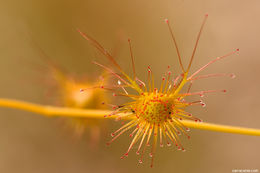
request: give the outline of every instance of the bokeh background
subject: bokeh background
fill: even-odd
[[[36,81],[45,75],[34,68],[36,64],[41,65],[45,63],[40,57],[39,49],[34,48],[35,42],[52,59],[66,68],[72,73],[89,75],[101,69],[91,64],[92,59],[97,59],[101,62],[105,62],[105,58],[99,56],[94,48],[78,34],[75,28],[79,28],[95,38],[109,50],[117,50],[117,60],[127,72],[131,72],[130,61],[130,56],[127,45],[127,38],[131,37],[136,61],[137,71],[141,79],[145,79],[146,66],[151,65],[157,81],[161,80],[161,76],[169,64],[176,72],[180,72],[175,50],[173,47],[168,29],[164,22],[164,18],[169,18],[174,29],[184,61],[187,65],[204,14],[209,13],[209,17],[202,35],[192,70],[195,70],[213,58],[224,54],[236,48],[240,48],[240,55],[231,57],[215,64],[209,68],[204,73],[222,72],[235,73],[236,79],[223,78],[202,80],[196,84],[192,90],[209,89],[227,89],[227,93],[213,94],[203,98],[207,105],[206,108],[195,107],[190,110],[205,121],[223,124],[260,128],[259,92],[260,84],[260,51],[260,2],[256,0],[196,0],[166,0],[160,1],[138,0],[127,1],[114,0],[110,1],[102,0],[58,0],[54,1],[50,0],[0,0],[0,97],[19,99],[44,104],[53,104],[45,94],[48,87]],[[7,173],[17,172],[21,173],[90,172],[192,172],[196,173],[207,172],[217,173],[222,172],[232,172],[232,169],[260,169],[260,137],[246,136],[213,132],[192,129],[192,140],[183,139],[187,152],[177,152],[174,147],[166,148],[158,148],[154,168],[150,169],[150,161],[147,156],[144,164],[138,166],[138,158],[133,151],[127,159],[121,160],[120,157],[128,147],[130,140],[126,135],[108,147],[104,144],[110,139],[110,133],[121,125],[113,121],[107,120],[109,124],[106,135],[102,136],[98,149],[93,150],[88,144],[88,137],[84,137],[81,141],[74,142],[68,132],[61,129],[56,120],[26,112],[1,108],[0,113],[0,172]]]

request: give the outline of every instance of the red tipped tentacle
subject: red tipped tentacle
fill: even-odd
[[[190,68],[194,58],[197,48],[201,35],[203,29],[205,24],[208,17],[208,14],[206,14],[200,29],[198,34],[197,37],[195,45],[193,50],[189,64],[187,69],[186,72],[189,72]]]

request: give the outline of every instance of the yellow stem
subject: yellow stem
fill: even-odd
[[[188,72],[184,72],[186,73],[183,73],[183,78],[181,82],[177,88],[174,92],[173,95],[177,95],[187,82],[187,78]]]
[[[0,107],[5,107],[23,110],[47,116],[56,116],[75,117],[96,118],[100,118],[100,119],[104,118],[104,115],[108,115],[112,112],[108,110],[80,109],[64,107],[46,106],[27,102],[9,99],[2,99],[0,97]],[[260,129],[257,129],[238,127],[223,125],[221,125],[209,123],[204,123],[206,122],[200,123],[186,120],[182,120],[182,123],[186,126],[192,128],[204,130],[215,131],[220,132],[231,133],[247,135],[260,136]],[[114,119],[118,117],[119,116],[112,115],[107,117],[110,118]]]

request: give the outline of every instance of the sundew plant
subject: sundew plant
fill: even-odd
[[[67,107],[86,109],[107,109],[107,105],[101,104],[104,100],[108,101],[109,99],[108,95],[106,94],[104,90],[98,90],[92,87],[98,85],[103,85],[109,82],[106,76],[106,71],[98,77],[94,79],[89,75],[88,76],[70,75],[66,70],[50,60],[44,57],[45,61],[47,61],[48,68],[47,69],[46,81],[47,87],[51,90],[55,98],[55,102],[60,105]],[[62,117],[58,119],[62,122],[62,125],[67,129],[71,129],[75,138],[82,138],[85,133],[90,133],[90,139],[88,139],[91,146],[95,147],[98,143],[100,138],[101,132],[101,127],[105,127],[105,121],[98,119],[92,119],[84,117]],[[78,92],[82,88],[89,88],[86,92],[82,93]]]
[[[199,73],[204,70],[214,63],[228,57],[235,56],[239,51],[239,49],[235,49],[224,55],[212,59],[206,64],[192,73],[190,73],[202,31],[205,25],[208,16],[206,14],[201,26],[188,64],[183,64],[182,57],[177,44],[172,27],[167,19],[165,21],[168,26],[170,35],[174,45],[182,72],[176,75],[169,66],[162,77],[160,86],[155,86],[154,75],[151,67],[148,65],[147,74],[147,79],[143,80],[139,78],[135,67],[133,50],[130,39],[128,40],[133,69],[133,73],[130,75],[126,73],[111,54],[97,41],[90,36],[77,29],[82,37],[88,41],[110,61],[111,65],[107,65],[94,61],[93,63],[102,68],[116,79],[116,83],[107,85],[106,83],[99,84],[93,84],[92,86],[79,88],[77,92],[83,94],[90,91],[107,90],[112,92],[115,97],[120,96],[129,98],[131,101],[118,105],[113,104],[113,110],[102,110],[98,108],[80,107],[72,108],[66,105],[63,107],[47,106],[7,99],[0,99],[0,106],[24,110],[48,116],[56,116],[78,118],[101,119],[111,119],[124,120],[128,121],[117,130],[111,133],[112,139],[106,143],[109,145],[120,136],[127,133],[130,137],[131,141],[126,151],[121,157],[122,159],[128,156],[133,149],[136,148],[136,154],[139,155],[139,163],[144,163],[144,154],[148,153],[151,158],[151,162],[150,166],[153,168],[156,148],[166,146],[174,145],[179,151],[185,151],[185,147],[182,144],[180,137],[182,135],[190,139],[189,132],[190,128],[194,128],[221,132],[260,136],[260,129],[255,129],[220,125],[203,122],[196,113],[187,112],[186,108],[190,106],[197,105],[204,107],[206,104],[203,102],[201,97],[208,94],[220,92],[225,93],[226,89],[214,90],[192,91],[191,89],[194,82],[198,82],[202,79],[214,77],[225,77],[235,78],[234,74],[219,73],[203,75]],[[188,101],[190,96],[195,96],[195,101]]]
[[[80,34],[110,60],[115,67],[119,74],[114,70],[97,62],[93,63],[105,69],[112,74],[118,79],[118,85],[115,87],[120,89],[115,90],[114,96],[124,96],[132,99],[132,101],[116,107],[114,111],[107,116],[115,115],[121,118],[133,119],[111,134],[113,138],[107,145],[111,143],[121,135],[130,130],[132,130],[130,136],[133,138],[127,151],[121,158],[127,157],[134,145],[138,145],[138,148],[135,154],[140,155],[139,163],[143,163],[143,156],[148,146],[152,146],[149,154],[151,158],[151,167],[153,167],[155,152],[158,140],[161,148],[165,145],[175,145],[178,150],[186,151],[181,143],[179,135],[184,134],[189,140],[191,136],[187,133],[191,130],[181,122],[184,120],[194,121],[201,124],[201,120],[185,110],[186,107],[194,105],[200,105],[204,107],[205,103],[201,99],[190,102],[186,101],[186,97],[197,95],[202,97],[206,94],[214,92],[226,92],[226,90],[210,90],[194,92],[191,92],[191,87],[193,82],[204,78],[223,76],[229,76],[233,78],[235,74],[220,74],[218,73],[199,76],[199,73],[215,62],[222,59],[230,56],[238,52],[239,48],[225,55],[215,58],[192,74],[189,73],[196,51],[200,37],[208,15],[206,15],[199,31],[193,51],[187,68],[185,68],[182,62],[182,58],[172,29],[167,18],[165,21],[168,26],[177,54],[182,73],[174,77],[169,66],[162,78],[161,86],[157,87],[154,84],[154,79],[151,67],[149,65],[147,71],[148,75],[147,80],[143,81],[138,78],[136,73],[132,48],[130,39],[128,40],[132,62],[133,72],[132,77],[124,72],[120,66],[110,54],[95,40],[79,30]],[[133,89],[138,94],[130,94],[125,88]],[[187,91],[183,91],[184,85],[189,85]],[[103,85],[101,88],[105,88]]]

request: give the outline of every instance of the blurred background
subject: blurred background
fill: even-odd
[[[136,62],[137,73],[141,79],[146,79],[146,66],[151,65],[157,81],[161,80],[161,76],[169,64],[178,74],[180,70],[176,54],[164,19],[168,18],[174,29],[182,56],[186,65],[191,54],[197,34],[205,14],[209,13],[209,17],[202,35],[192,69],[194,71],[215,57],[225,54],[235,49],[240,48],[239,56],[233,56],[211,66],[202,74],[213,73],[236,73],[236,79],[224,78],[205,79],[194,84],[193,91],[208,89],[227,89],[227,93],[210,94],[202,99],[207,103],[206,108],[196,107],[190,109],[193,114],[207,122],[256,128],[260,128],[259,92],[260,84],[260,54],[259,50],[260,42],[260,2],[256,0],[217,0],[166,0],[162,1],[134,0],[130,1],[82,0],[69,1],[65,0],[22,0],[0,0],[0,76],[1,80],[0,97],[18,99],[43,104],[54,104],[50,100],[52,96],[46,96],[47,86],[42,84],[39,79],[46,74],[36,70],[37,65],[47,65],[40,57],[39,49],[35,48],[35,43],[54,61],[76,75],[89,75],[103,71],[98,67],[92,64],[92,59],[106,64],[105,58],[101,56],[88,42],[84,40],[76,30],[78,28],[95,38],[110,51],[116,50],[117,60],[127,72],[131,73],[130,59],[127,38],[131,38]],[[179,152],[173,147],[158,148],[156,155],[154,168],[150,169],[150,159],[146,156],[144,164],[138,166],[138,158],[133,150],[124,161],[119,158],[126,151],[130,142],[128,135],[124,135],[108,147],[104,144],[111,138],[109,134],[121,125],[116,122],[107,119],[109,125],[101,139],[98,148],[94,150],[88,145],[88,137],[84,137],[79,141],[72,140],[71,134],[63,130],[54,118],[49,118],[22,111],[0,108],[0,172],[7,173],[17,172],[21,173],[88,172],[184,172],[205,173],[232,172],[232,169],[260,169],[260,137],[238,135],[196,130],[191,131],[191,140],[182,139],[187,152]]]

